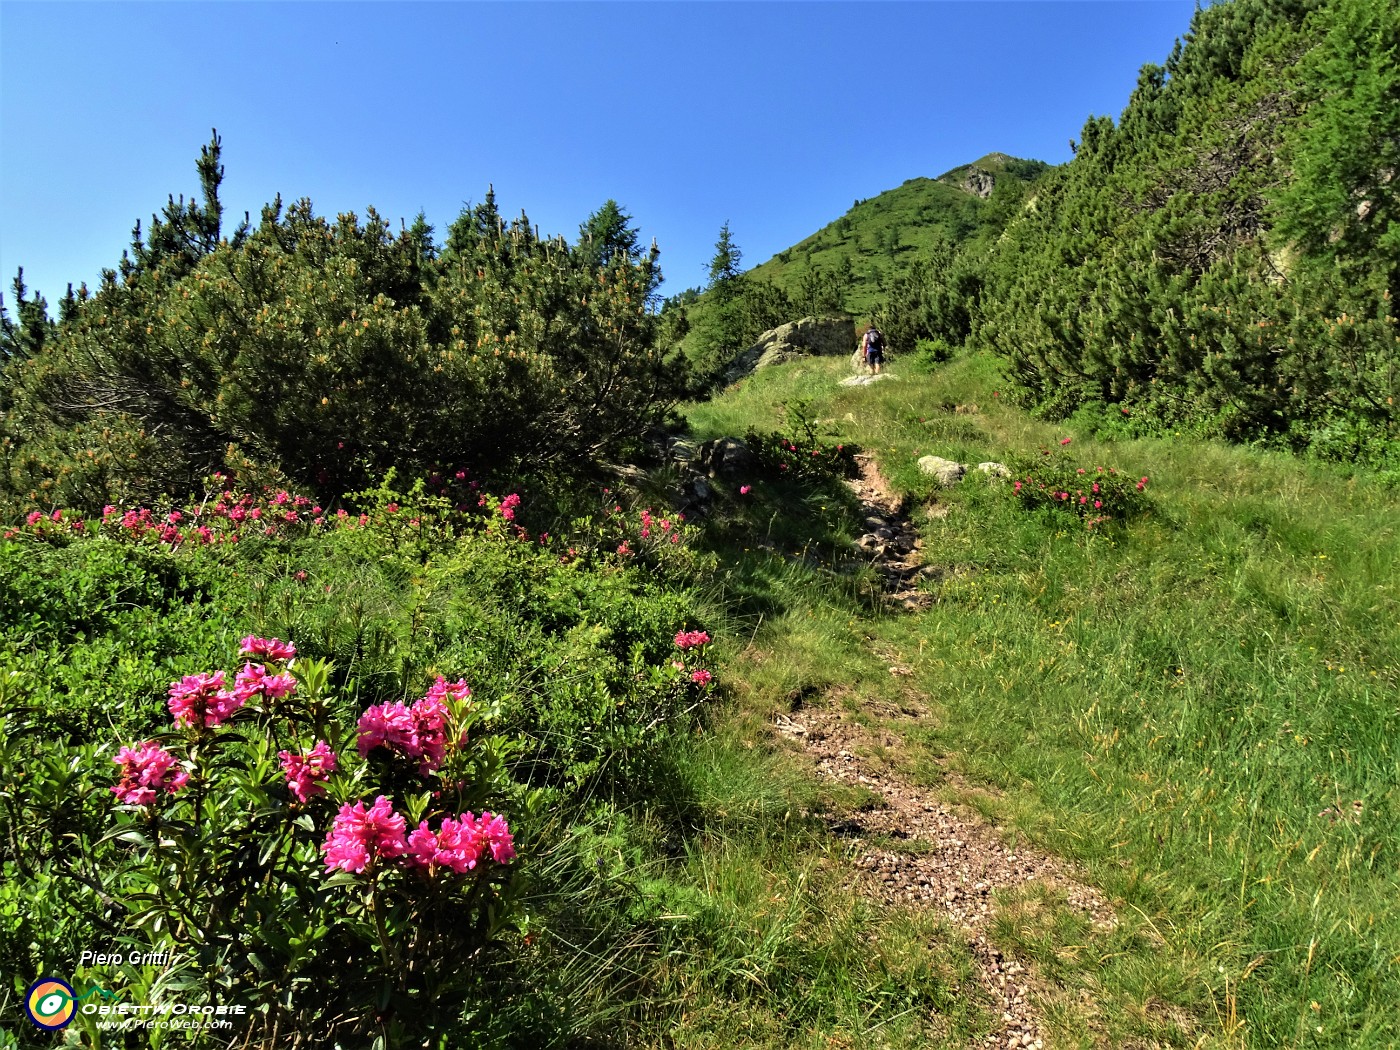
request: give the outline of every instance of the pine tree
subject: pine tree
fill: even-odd
[[[131,248],[134,258],[123,257],[122,274],[129,282],[144,275],[158,273],[164,282],[173,282],[191,272],[201,259],[213,252],[222,239],[223,208],[218,192],[224,176],[221,138],[214,128],[209,145],[201,147],[201,155],[196,164],[200,180],[203,204],[170,195],[161,217],[152,216],[150,227],[144,237],[139,220],[133,230]],[[238,248],[251,232],[247,213],[232,237],[232,246]]]
[[[732,237],[727,220],[721,228],[709,269],[709,289],[713,297],[719,301],[730,301],[740,293],[739,283],[743,275],[741,267],[742,254]]]

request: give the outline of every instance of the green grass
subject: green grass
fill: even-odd
[[[762,372],[689,414],[698,435],[733,433],[774,420],[783,402],[806,398],[837,439],[860,444],[912,500],[945,503],[948,513],[923,525],[927,558],[957,571],[936,588],[937,604],[916,616],[870,615],[803,598],[797,585],[737,666],[746,703],[777,705],[796,684],[854,682],[876,694],[892,688],[868,667],[874,649],[905,661],[935,713],[911,735],[910,767],[934,785],[944,764],[1006,792],[986,805],[995,816],[1076,860],[1117,903],[1124,931],[1099,952],[1063,950],[1083,937],[1066,913],[1027,933],[1003,922],[1000,936],[1041,963],[1061,992],[1050,998],[1061,1039],[1180,1039],[1198,1029],[1223,1046],[1393,1046],[1394,1006],[1400,999],[1400,908],[1396,907],[1400,617],[1396,494],[1365,475],[1193,440],[1098,443],[1000,404],[990,363],[973,357],[927,377],[895,364],[901,379],[858,389],[837,387],[843,362],[814,362]],[[1071,436],[1066,452],[1087,468],[1110,464],[1150,478],[1151,515],[1096,534],[1068,515],[1027,514],[1001,485],[978,478],[936,493],[914,464],[925,453],[974,462],[1055,448]],[[1097,1019],[1070,1005],[1075,988],[1099,1002]]]

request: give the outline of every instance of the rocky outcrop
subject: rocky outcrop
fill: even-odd
[[[993,192],[995,181],[994,177],[991,173],[977,169],[972,169],[966,176],[963,182],[963,188],[968,191],[983,199],[989,198]]]
[[[856,339],[854,323],[848,319],[828,317],[807,317],[780,326],[763,334],[755,344],[737,356],[726,372],[726,381],[733,382],[758,369],[807,356],[830,356],[848,354]]]

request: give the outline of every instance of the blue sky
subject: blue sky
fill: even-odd
[[[719,228],[727,220],[749,268],[800,240],[864,199],[917,176],[933,176],[992,151],[1062,163],[1088,115],[1120,115],[1144,62],[1161,62],[1189,25],[1194,0],[846,3],[28,3],[0,0],[0,268],[7,306],[15,268],[53,304],[68,281],[94,284],[102,266],[115,266],[136,219],[148,220],[170,194],[198,192],[194,160],[216,126],[224,144],[226,214],[257,213],[279,191],[286,201],[308,196],[322,215],[375,207],[396,224],[423,209],[440,236],[465,203],[480,201],[490,183],[507,217],[525,211],[543,233],[575,237],[580,223],[609,197],[621,202],[645,238],[659,241],[667,295],[703,282]]]

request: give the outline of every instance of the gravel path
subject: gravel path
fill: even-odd
[[[978,980],[1001,1009],[1000,1025],[979,1046],[1005,1048],[1042,1048],[1045,1028],[1034,1001],[1035,976],[1020,962],[1006,958],[988,939],[987,928],[994,911],[993,892],[1039,883],[1064,893],[1072,906],[1086,912],[1098,926],[1113,925],[1112,909],[1096,890],[1078,881],[1064,862],[1025,844],[1014,846],[971,810],[939,801],[932,792],[898,776],[868,756],[903,746],[897,727],[922,715],[918,710],[895,712],[867,711],[886,723],[881,729],[869,730],[828,699],[827,707],[801,706],[775,720],[775,731],[801,745],[812,759],[818,776],[865,787],[880,798],[880,804],[842,818],[832,830],[853,842],[860,886],[873,898],[892,906],[938,909],[963,930],[978,967]],[[921,544],[900,500],[895,497],[871,460],[860,458],[860,476],[850,483],[865,509],[868,532],[857,544],[873,556],[891,603],[913,610],[927,606],[931,596],[916,590],[917,582],[934,571],[920,564]],[[891,674],[908,675],[908,669],[894,665]],[[882,848],[893,840],[906,848]]]

